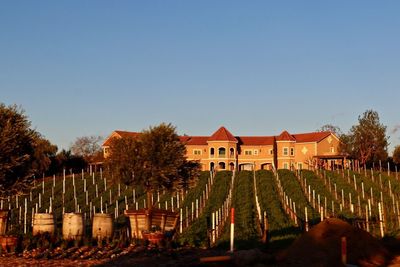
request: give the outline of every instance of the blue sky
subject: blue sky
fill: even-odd
[[[78,136],[93,135],[106,136],[116,129],[138,131],[161,122],[170,122],[176,126],[180,134],[209,135],[223,124],[235,135],[275,135],[285,129],[294,133],[313,131],[327,123],[338,125],[346,133],[357,121],[357,117],[369,108],[380,112],[381,122],[388,126],[391,147],[400,144],[400,119],[399,115],[400,83],[400,26],[400,1],[168,1],[3,1],[0,10],[0,103],[21,105],[37,130],[61,148],[67,148]]]

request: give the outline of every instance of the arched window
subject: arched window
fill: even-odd
[[[219,158],[220,157],[225,157],[226,155],[226,149],[222,147],[218,149]]]
[[[214,157],[214,148],[210,148],[210,157]]]
[[[235,155],[235,153],[234,148],[230,148],[230,157],[234,157]]]
[[[220,162],[218,166],[219,166],[219,169],[224,170],[226,165],[225,164],[224,162]]]
[[[229,166],[230,171],[234,171],[234,167],[235,169],[234,164],[235,163],[230,163]]]
[[[211,162],[210,165],[210,170],[213,171],[214,169],[214,162]]]

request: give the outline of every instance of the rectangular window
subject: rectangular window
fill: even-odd
[[[330,151],[331,153],[335,153],[335,151],[334,147],[330,147]]]
[[[285,147],[283,149],[283,156],[288,156],[288,149],[289,148]]]
[[[194,149],[193,152],[194,155],[201,155],[202,153],[203,152],[199,149]]]
[[[273,155],[273,149],[270,149],[269,152],[270,155]]]
[[[290,148],[290,155],[293,156],[294,156],[294,148]]]
[[[252,151],[250,150],[245,150],[244,153],[245,151],[245,155],[252,155]]]
[[[301,170],[302,170],[302,165],[303,167],[302,163],[299,162],[297,165],[298,165],[298,169]]]
[[[289,167],[288,163],[285,162],[283,165],[284,169],[289,169],[289,168],[288,165]]]
[[[258,150],[255,150],[253,151],[254,155],[258,155]]]

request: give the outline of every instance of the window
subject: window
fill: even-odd
[[[330,147],[330,151],[331,153],[335,153],[335,151],[334,147]]]
[[[245,150],[244,153],[245,151],[245,155],[252,155],[252,151],[250,150]]]
[[[290,156],[294,156],[294,148],[290,148]]]
[[[288,149],[289,148],[285,147],[283,149],[283,154],[284,156],[288,156]]]
[[[194,149],[193,152],[194,155],[201,155],[202,153],[203,152],[199,149]]]
[[[289,169],[289,167],[287,166],[289,166],[287,162],[286,161],[283,165],[284,170],[285,169]]]
[[[270,149],[269,152],[270,155],[273,155],[273,149]]]
[[[233,157],[234,157],[235,154],[234,149],[235,148],[230,148],[230,156]]]
[[[301,170],[302,170],[303,166],[304,165],[300,162],[298,162],[297,165],[298,165],[298,169]]]
[[[225,170],[225,163],[223,162],[219,162],[218,167],[219,165],[219,169],[224,170]]]
[[[218,153],[220,157],[225,157],[226,153],[226,149],[222,147],[223,148],[219,148],[218,151]]]
[[[254,150],[253,153],[254,155],[258,155],[258,150]]]
[[[214,148],[210,148],[210,157],[214,157]]]

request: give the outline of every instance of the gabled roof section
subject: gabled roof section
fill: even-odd
[[[237,139],[223,126],[219,128],[212,136],[208,138],[208,141],[226,141],[237,142]]]
[[[284,131],[278,136],[276,138],[277,141],[296,141],[296,139],[285,130],[286,131]]]
[[[136,137],[141,134],[138,132],[132,132],[126,131],[116,130],[104,141],[103,146],[110,146],[112,138],[121,138],[132,137]]]
[[[238,139],[239,143],[239,145],[247,145],[251,146],[266,145],[273,145],[275,140],[275,137],[273,136],[243,136],[239,137],[235,137]]]
[[[309,133],[295,134],[293,135],[295,138],[297,142],[317,142],[317,143],[321,141],[327,137],[332,134],[332,133],[328,131],[323,131],[325,132],[313,132]]]

